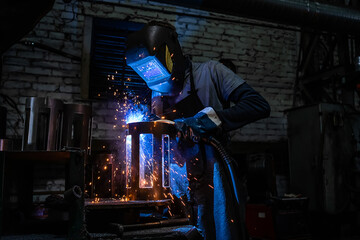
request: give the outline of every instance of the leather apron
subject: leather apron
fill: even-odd
[[[192,65],[189,60],[190,80],[190,88],[189,95],[179,102],[171,106],[167,101],[165,96],[163,100],[164,111],[162,116],[165,116],[165,119],[173,120],[181,118],[185,118],[193,116],[204,108],[204,106],[201,101],[197,94],[197,89],[196,91],[192,70]],[[188,175],[189,185],[190,189],[195,190],[196,192],[198,181],[204,174],[206,167],[206,156],[205,147],[203,142],[200,142],[196,144],[190,144],[187,149],[180,150],[182,156],[186,158],[186,167]],[[194,192],[190,190],[190,197],[189,202],[191,206],[197,201],[194,197]],[[192,217],[191,221],[195,226],[196,222],[197,216],[196,212],[192,212]]]
[[[189,95],[179,102],[171,106],[169,105],[167,100],[165,99],[168,97],[164,97],[164,111],[163,116],[165,116],[165,119],[173,120],[181,118],[185,118],[194,116],[197,113],[203,109],[204,109],[204,106],[199,98],[197,94],[197,90],[195,88],[194,80],[192,70],[192,65],[190,61],[189,63],[190,75],[190,88]]]

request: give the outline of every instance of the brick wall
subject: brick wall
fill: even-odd
[[[297,36],[295,32],[260,26],[263,23],[236,17],[173,6],[150,3],[144,0],[140,1],[117,1],[113,0],[95,1],[73,1],[67,4],[60,0],[56,0],[54,8],[36,25],[33,31],[26,35],[23,39],[42,43],[77,57],[81,57],[83,47],[85,23],[84,19],[88,16],[119,19],[126,19],[136,22],[144,22],[156,18],[169,21],[175,25],[178,31],[180,42],[186,54],[192,55],[194,61],[205,61],[211,59],[227,58],[233,60],[239,74],[268,100],[272,109],[271,117],[248,125],[243,128],[232,133],[233,141],[277,141],[286,139],[286,118],[283,111],[292,106],[292,87],[294,82],[297,57]],[[90,102],[81,98],[80,93],[82,66],[80,61],[66,57],[38,48],[16,43],[3,55],[3,68],[0,92],[9,96],[15,101],[21,112],[24,112],[25,98],[32,96],[59,98],[67,102],[76,102],[92,104],[94,113],[94,137],[112,139],[121,136],[121,127],[113,127],[118,122],[113,118],[116,114],[116,102]],[[7,136],[21,136],[23,125],[17,113],[4,104],[8,109],[8,119]]]

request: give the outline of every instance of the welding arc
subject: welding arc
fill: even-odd
[[[215,148],[218,153],[220,157],[219,165],[220,167],[220,171],[225,179],[224,189],[226,193],[230,194],[230,200],[232,204],[227,206],[234,206],[235,210],[234,212],[235,216],[234,223],[238,225],[237,231],[238,229],[239,233],[238,239],[247,239],[247,234],[245,224],[245,198],[241,189],[245,188],[241,182],[241,178],[238,174],[237,163],[229,154],[218,140],[210,136],[209,138],[202,138],[202,142],[203,141],[209,144]]]

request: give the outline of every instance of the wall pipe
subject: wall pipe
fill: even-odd
[[[195,1],[185,0],[154,0],[154,1],[200,9],[251,18],[304,27],[315,29],[333,31],[357,33],[360,27],[360,11],[354,8],[332,5],[309,0],[224,0],[220,1],[216,0],[199,0]]]

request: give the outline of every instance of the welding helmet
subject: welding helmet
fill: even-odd
[[[126,62],[146,83],[151,90],[170,95],[175,94],[182,90],[185,72],[186,62],[177,38],[177,34],[173,26],[165,22],[152,21],[139,31],[129,34],[127,42]]]

